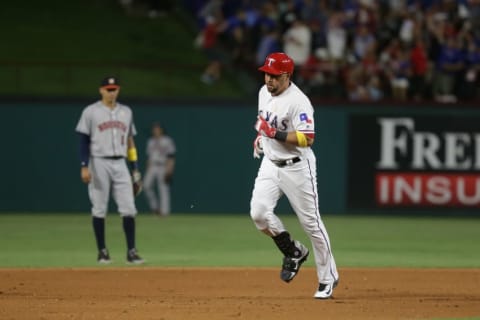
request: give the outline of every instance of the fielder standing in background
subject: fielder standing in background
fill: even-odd
[[[176,147],[172,138],[165,134],[164,128],[158,123],[154,123],[152,127],[152,136],[148,139],[146,148],[147,160],[146,172],[143,183],[147,199],[152,212],[160,216],[168,216],[171,210],[170,201],[170,186],[174,172]],[[155,190],[155,181],[157,188]],[[158,191],[158,197],[156,191]]]
[[[264,65],[258,69],[264,73],[265,85],[260,89],[258,99],[258,114],[255,126],[258,134],[254,142],[254,158],[260,158],[260,154],[264,154],[255,182],[250,205],[250,214],[257,228],[272,238],[278,248],[284,256],[280,278],[288,283],[297,275],[302,264],[308,258],[309,250],[297,240],[293,240],[274,210],[281,196],[286,195],[304,230],[308,235],[312,243],[318,279],[318,286],[313,298],[326,299],[331,297],[338,282],[339,278],[328,235],[319,212],[316,171],[316,158],[310,146],[314,143],[314,110],[309,99],[291,80],[294,69],[294,62],[287,54],[278,52],[267,56]]]
[[[135,217],[137,213],[134,198],[141,190],[141,177],[137,163],[137,153],[133,137],[136,133],[132,112],[128,106],[118,103],[117,99],[120,89],[118,79],[114,77],[107,77],[101,81],[99,92],[102,99],[84,108],[76,129],[80,137],[81,180],[88,185],[88,192],[92,207],[92,223],[98,251],[97,263],[112,263],[105,241],[105,221],[111,191],[121,216],[127,245],[126,262],[134,264],[141,264],[145,261],[138,255],[135,244]],[[126,157],[130,166],[131,174],[127,166]]]

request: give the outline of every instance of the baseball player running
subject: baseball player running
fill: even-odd
[[[146,152],[147,156],[147,168],[145,174],[143,185],[151,211],[160,216],[168,216],[170,213],[170,187],[175,165],[175,158],[176,148],[173,139],[165,134],[164,130],[159,123],[154,123],[152,127],[152,136],[148,139]],[[159,196],[158,197],[154,187],[156,181]]]
[[[101,81],[100,90],[101,100],[86,107],[83,111],[76,128],[80,138],[81,178],[84,183],[88,184],[88,192],[92,207],[91,211],[93,228],[98,250],[97,262],[102,263],[110,263],[111,259],[105,241],[105,220],[111,191],[122,219],[127,245],[127,253],[126,257],[127,263],[141,264],[145,261],[138,255],[135,245],[135,218],[137,211],[134,200],[134,192],[141,192],[140,183],[141,179],[137,163],[137,153],[133,137],[136,133],[132,115],[132,110],[127,106],[117,102],[120,86],[117,77],[107,77]],[[132,172],[132,177],[126,164],[125,157],[129,161]]]
[[[339,278],[328,235],[319,213],[316,174],[316,158],[310,146],[314,143],[314,127],[313,108],[309,99],[291,80],[294,69],[294,61],[284,53],[277,52],[268,55],[263,66],[258,69],[264,73],[264,84],[259,92],[257,121],[255,125],[258,134],[254,142],[254,157],[259,158],[262,153],[264,154],[255,182],[250,205],[250,214],[257,228],[272,238],[278,248],[284,256],[280,276],[282,280],[288,283],[297,275],[301,266],[309,255],[309,250],[297,240],[293,240],[274,210],[281,196],[286,195],[304,230],[308,235],[312,243],[318,279],[318,288],[313,297],[319,299],[329,299],[338,283]]]

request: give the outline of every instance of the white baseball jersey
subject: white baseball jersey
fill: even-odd
[[[313,116],[314,110],[308,97],[292,82],[284,92],[277,96],[272,96],[265,85],[259,90],[258,109],[259,113],[270,125],[280,131],[299,131],[308,134],[314,134],[314,121]],[[285,160],[304,155],[307,152],[311,152],[310,148],[300,147],[280,142],[274,139],[262,139],[263,148],[265,156],[271,160]]]
[[[90,153],[92,157],[96,157],[127,156],[127,140],[130,135],[136,135],[136,130],[133,121],[132,111],[128,106],[118,103],[114,109],[110,109],[100,101],[90,105],[85,108],[77,125],[76,131],[90,136]]]
[[[281,196],[286,195],[302,226],[312,242],[319,283],[332,283],[338,279],[338,272],[331,250],[329,236],[320,215],[318,200],[316,169],[316,157],[310,147],[299,147],[289,143],[281,142],[273,138],[261,137],[264,154],[255,182],[250,205],[250,214],[257,228],[263,231],[268,230],[268,234],[277,235],[287,230],[281,220],[274,211]],[[265,86],[260,89],[259,96],[258,112],[270,125],[280,131],[290,132],[299,131],[309,135],[314,135],[314,127],[313,108],[309,99],[295,84],[290,83],[289,87],[278,96],[272,96]],[[300,157],[300,161],[280,167],[272,161],[282,161],[291,159]]]

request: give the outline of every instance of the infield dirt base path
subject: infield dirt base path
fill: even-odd
[[[279,278],[279,270],[267,268],[121,268],[99,268],[90,269],[0,269],[0,319],[117,319],[197,320],[236,319],[263,320],[344,319],[413,319],[454,318],[480,316],[480,269],[340,269],[340,283],[334,293],[334,298],[329,300],[314,300],[312,296],[316,288],[316,277],[314,268],[304,268],[290,284],[283,283]]]

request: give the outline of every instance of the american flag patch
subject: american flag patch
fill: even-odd
[[[303,121],[301,122],[305,121],[307,123],[312,123],[312,120],[307,117],[309,116],[305,113],[301,113],[300,116],[300,121]]]

